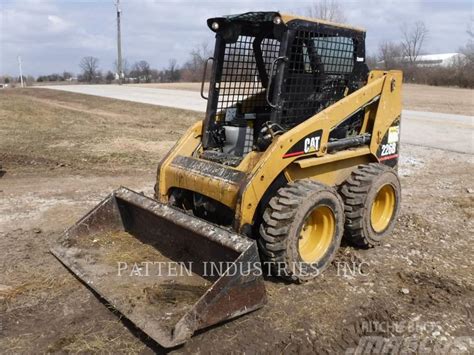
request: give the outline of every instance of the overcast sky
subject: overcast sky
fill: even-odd
[[[17,55],[22,55],[24,74],[36,75],[67,71],[79,72],[78,64],[83,56],[94,56],[99,58],[102,71],[112,69],[116,54],[116,29],[114,0],[97,0],[93,1],[77,0],[0,0],[0,74],[18,75]],[[293,12],[303,14],[305,8],[313,1],[299,0],[288,1],[275,0],[271,1],[245,0],[234,1],[222,0],[122,0],[123,55],[131,63],[137,60],[146,60],[155,68],[160,69],[167,66],[170,58],[176,58],[180,64],[185,61],[190,49],[200,43],[213,41],[213,35],[206,25],[206,18],[222,15],[257,10]],[[381,40],[399,40],[400,27],[420,20],[424,21],[430,32],[425,48],[428,53],[455,52],[468,41],[466,30],[473,19],[473,0],[394,0],[390,1],[374,0],[341,0],[341,5],[344,9],[347,22],[367,29],[367,48],[369,53],[374,53]]]

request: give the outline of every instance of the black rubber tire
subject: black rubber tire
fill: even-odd
[[[392,233],[400,210],[401,194],[401,188],[399,179],[395,170],[389,167],[379,163],[371,163],[364,165],[360,165],[341,186],[340,192],[344,200],[345,208],[345,231],[344,236],[350,242],[360,247],[369,248],[379,245],[383,239]],[[370,219],[371,208],[373,201],[381,187],[389,183],[393,188],[395,192],[395,208],[391,219],[387,227],[381,232],[376,232],[372,227]]]
[[[279,189],[266,208],[260,226],[258,243],[262,258],[265,262],[270,264],[273,274],[294,282],[305,282],[319,275],[332,261],[339,247],[342,238],[344,227],[344,205],[342,199],[334,188],[312,180],[306,179],[293,182]],[[298,244],[301,229],[307,217],[318,206],[328,206],[334,214],[335,220],[335,231],[328,250],[318,262],[313,264],[305,263],[299,255]]]

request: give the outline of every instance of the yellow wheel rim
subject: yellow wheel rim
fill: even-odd
[[[301,230],[298,247],[300,256],[303,261],[307,263],[314,263],[320,260],[325,255],[331,244],[335,230],[335,216],[332,210],[329,207],[321,206],[314,209],[307,218]]]
[[[390,185],[384,185],[378,192],[372,204],[371,209],[371,223],[372,227],[375,232],[379,233],[385,230],[388,226],[393,216],[395,208],[396,201],[396,197],[394,188]]]

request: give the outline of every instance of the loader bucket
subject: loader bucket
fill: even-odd
[[[149,336],[164,347],[172,347],[183,343],[198,330],[252,311],[263,306],[266,301],[266,297],[257,249],[254,241],[190,215],[125,188],[120,188],[110,195],[67,231],[50,251],[82,281]]]

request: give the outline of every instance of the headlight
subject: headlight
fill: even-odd
[[[273,23],[277,25],[281,24],[282,22],[282,20],[280,16],[275,16],[273,20]]]
[[[217,31],[219,28],[220,27],[218,22],[213,22],[211,25],[212,30]]]

